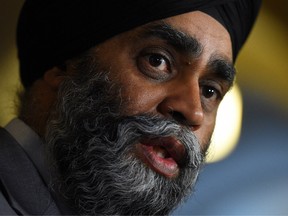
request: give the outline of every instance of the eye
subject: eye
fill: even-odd
[[[221,96],[220,95],[219,91],[214,88],[215,87],[207,86],[202,86],[202,94],[205,98],[209,99],[213,98],[217,99]]]
[[[163,81],[168,79],[173,75],[172,70],[173,70],[172,57],[166,52],[162,50],[158,49],[149,49],[139,54],[138,58],[137,56],[137,66],[140,72],[141,72],[148,77],[153,79],[157,81]]]
[[[210,112],[216,109],[219,105],[223,97],[220,90],[217,89],[219,88],[212,86],[214,85],[202,85],[201,88],[201,98],[202,104],[204,108],[207,112]]]
[[[169,64],[165,58],[165,57],[162,56],[158,54],[152,54],[145,57],[149,59],[148,60],[151,66],[157,68],[157,70],[161,71],[165,71],[165,72],[169,71]]]

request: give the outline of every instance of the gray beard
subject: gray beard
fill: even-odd
[[[167,215],[190,195],[196,180],[203,161],[203,155],[196,137],[188,127],[178,124],[174,121],[147,114],[136,116],[120,116],[120,109],[126,103],[122,101],[116,86],[112,85],[107,78],[107,73],[96,72],[94,67],[81,69],[95,75],[80,76],[66,81],[60,89],[59,100],[52,118],[48,123],[47,133],[45,138],[47,143],[49,157],[53,168],[57,173],[54,185],[58,187],[61,194],[79,214],[86,215]],[[184,164],[180,169],[179,176],[173,179],[169,179],[152,170],[143,163],[134,153],[135,145],[143,138],[164,137],[173,136],[183,143],[188,154]]]

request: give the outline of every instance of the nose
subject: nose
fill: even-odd
[[[202,107],[200,92],[200,89],[197,81],[193,83],[183,83],[175,87],[171,88],[167,94],[165,99],[158,105],[157,110],[159,112],[164,116],[172,118],[181,124],[189,126],[193,131],[195,131],[200,128],[202,124],[204,119],[204,115]]]

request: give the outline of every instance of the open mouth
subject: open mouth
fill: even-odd
[[[185,149],[182,143],[173,137],[159,137],[161,138],[143,139],[137,144],[136,148],[137,154],[143,162],[156,172],[168,178],[173,178],[177,177],[186,155]]]

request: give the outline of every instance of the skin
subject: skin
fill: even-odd
[[[121,97],[126,101],[123,105],[123,115],[132,115],[144,113],[150,113],[176,119],[177,121],[187,123],[198,138],[202,149],[206,150],[214,128],[217,111],[220,102],[233,83],[234,75],[232,63],[232,48],[229,34],[225,28],[213,18],[201,12],[192,12],[165,19],[160,22],[148,24],[118,35],[93,48],[92,51],[98,59],[99,64],[110,71],[110,81],[120,83],[121,89]],[[65,78],[75,73],[73,66],[73,61],[67,61],[67,67],[65,71],[55,67],[45,73],[42,79],[36,81],[31,89],[30,107],[24,119],[28,124],[42,136],[45,132],[45,126],[53,105],[57,99],[58,87]],[[151,31],[147,29],[156,25],[163,25],[163,23],[178,31],[182,32],[187,36],[196,39],[200,48],[199,52],[195,53],[188,48],[178,47],[158,36],[151,36]],[[226,68],[232,79],[223,76],[223,68],[217,68],[211,67],[212,60],[225,61]]]

